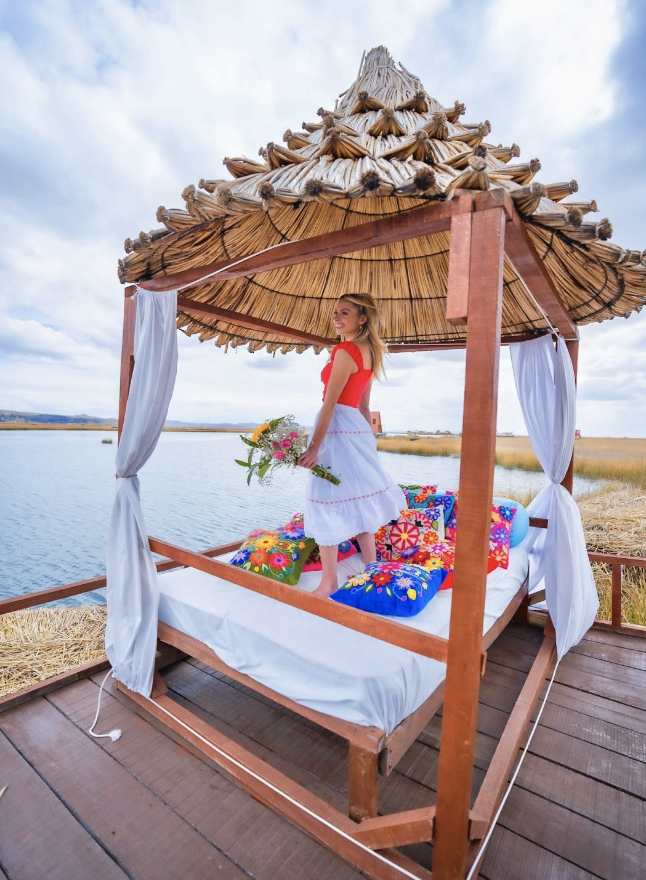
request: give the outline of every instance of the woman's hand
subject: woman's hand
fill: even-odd
[[[296,464],[299,466],[310,469],[318,464],[318,448],[310,446],[298,457]]]

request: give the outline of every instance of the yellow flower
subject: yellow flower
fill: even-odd
[[[268,423],[264,423],[253,431],[252,438],[251,437],[252,442],[257,442],[261,434],[265,432],[270,427]]]
[[[271,549],[275,546],[277,542],[277,538],[272,535],[266,535],[257,539],[257,546],[262,549],[267,550]]]
[[[415,600],[417,595],[416,591],[414,589],[410,588],[407,591],[407,595],[411,600]]]

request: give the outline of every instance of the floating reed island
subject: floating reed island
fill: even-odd
[[[312,120],[286,130],[281,139],[260,146],[258,158],[227,157],[223,160],[231,179],[204,179],[183,189],[184,208],[158,208],[157,219],[161,226],[125,240],[126,257],[118,262],[121,282],[142,282],[200,267],[217,264],[282,244],[409,212],[431,201],[452,199],[466,191],[503,190],[510,195],[528,235],[573,322],[580,325],[638,312],[646,300],[646,251],[628,250],[610,242],[613,227],[607,218],[598,218],[596,201],[578,196],[577,180],[540,183],[540,159],[520,160],[521,147],[493,142],[490,120],[466,121],[466,106],[458,100],[446,106],[428,93],[419,78],[394,61],[383,45],[366,53],[357,80],[331,104],[319,107]],[[298,328],[325,341],[330,332],[329,318],[333,301],[346,290],[368,290],[379,298],[384,321],[382,334],[393,350],[417,350],[430,343],[465,343],[466,329],[445,319],[450,236],[447,231],[254,274],[239,265],[193,287],[184,298],[259,319]],[[186,333],[225,347],[245,345],[252,351],[264,348],[271,352],[326,347],[212,314],[183,312],[179,306],[178,325]],[[551,325],[507,257],[504,264],[502,338],[543,335]]]

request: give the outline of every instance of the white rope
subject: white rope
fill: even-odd
[[[122,733],[121,729],[117,728],[114,729],[105,734],[98,734],[93,732],[99,717],[101,701],[101,696],[105,683],[110,675],[115,676],[115,673],[113,669],[109,669],[104,678],[101,684],[98,696],[97,708],[94,720],[91,727],[89,728],[88,733],[95,738],[108,737],[113,741],[117,740],[121,737]]]
[[[549,694],[560,660],[557,661],[549,683],[546,693],[522,754],[520,759],[499,806],[487,833],[479,849],[477,858],[465,880],[471,880],[480,866],[484,852],[491,837],[506,801],[513,786],[540,720],[542,713],[547,701]]]
[[[297,801],[267,780],[260,776],[219,748],[157,702],[148,697],[149,701],[180,725],[228,761],[266,786],[290,803],[308,815],[373,856],[391,868],[395,869],[403,876],[414,880],[418,880],[417,876],[387,859],[378,852],[374,851],[339,828],[335,825]]]

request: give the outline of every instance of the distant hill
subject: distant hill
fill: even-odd
[[[112,428],[118,424],[118,420],[113,418],[104,418],[94,417],[84,414],[70,416],[44,413],[35,413],[0,410],[0,426],[4,423],[35,425],[39,424],[48,425],[79,425]],[[238,430],[254,429],[260,422],[224,423],[197,423],[168,420],[164,423],[167,427],[212,429],[217,428],[226,428]]]
[[[117,425],[117,419],[107,419],[89,416],[84,414],[68,416],[53,414],[21,412],[0,410],[0,423],[6,422],[32,424],[69,424],[92,425],[110,427]]]

